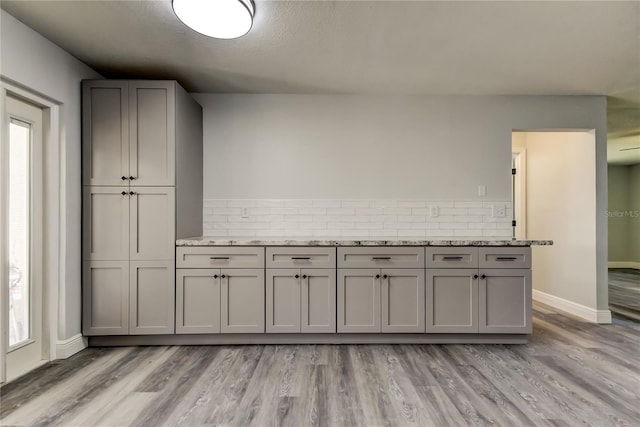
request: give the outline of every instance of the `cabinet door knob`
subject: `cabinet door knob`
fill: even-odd
[[[303,274],[302,277],[304,279],[306,279],[308,276],[305,274]]]
[[[375,278],[378,279],[380,278],[380,275],[378,274],[376,274]]]
[[[474,276],[473,274],[473,279],[478,279],[479,276],[476,274]]]
[[[386,274],[384,274],[383,277],[383,279],[388,279],[389,276]]]
[[[213,277],[215,279],[217,279],[219,276],[216,274],[214,274]]]
[[[132,191],[130,191],[129,194],[131,195],[135,195],[136,193]]]
[[[133,176],[130,176],[129,178],[130,180],[134,180],[137,178]]]
[[[300,277],[297,273],[294,277],[296,278],[296,279]]]
[[[223,279],[227,277],[225,274],[222,274],[221,277]]]
[[[127,194],[127,192],[126,191],[122,191],[122,193],[121,193],[123,196]]]
[[[482,279],[486,279],[487,276],[484,274],[483,274],[479,277]]]
[[[123,180],[127,180],[127,177],[126,176],[122,176],[121,179],[121,180],[125,181]]]

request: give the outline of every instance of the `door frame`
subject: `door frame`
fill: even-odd
[[[516,222],[515,237],[517,239],[526,239],[527,234],[527,230],[526,226],[527,218],[526,178],[527,152],[526,148],[518,147],[512,147],[512,156],[515,156],[512,161],[513,165],[516,169],[516,173],[514,181],[514,200],[511,201],[514,209],[514,214]]]
[[[42,305],[42,320],[43,360],[54,360],[56,356],[56,344],[58,340],[58,324],[59,312],[65,312],[64,304],[59,307],[59,290],[65,276],[65,252],[66,218],[63,214],[65,193],[63,177],[64,163],[61,154],[60,103],[0,77],[0,121],[2,125],[1,135],[3,140],[8,140],[8,126],[5,126],[7,94],[22,99],[42,109],[43,174],[43,209],[44,213],[42,239],[43,244],[42,273],[43,298]],[[0,175],[1,179],[0,194],[6,194],[8,167],[5,149],[7,144],[0,144]],[[8,342],[7,338],[0,340],[0,384],[6,381],[6,354]],[[0,245],[0,276],[3,281],[8,275],[7,265],[4,261],[7,257],[5,245]],[[0,197],[0,224],[5,224],[9,207],[5,204],[6,197]],[[0,307],[4,307],[8,300],[8,287],[3,285],[0,294]],[[8,326],[8,312],[3,309],[0,318],[0,327],[4,332]],[[0,234],[6,235],[8,230],[2,229]]]

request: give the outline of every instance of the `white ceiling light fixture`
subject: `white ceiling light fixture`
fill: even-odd
[[[254,4],[252,0],[173,0],[172,4],[174,12],[179,19],[187,26],[200,33],[207,36],[222,39],[232,39],[240,37],[246,34],[252,27],[255,10]]]

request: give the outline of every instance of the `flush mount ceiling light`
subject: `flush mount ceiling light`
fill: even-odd
[[[255,10],[253,0],[172,0],[173,9],[178,18],[186,25],[196,31],[206,36],[223,39],[231,39],[241,37],[251,29]]]

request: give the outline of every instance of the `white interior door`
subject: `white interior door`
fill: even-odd
[[[5,357],[5,380],[9,381],[20,376],[45,362],[42,329],[43,319],[42,253],[43,243],[43,176],[42,109],[15,98],[7,96],[5,106],[5,125],[2,152],[3,161],[2,170],[3,185],[0,194],[3,210],[1,225],[3,262],[6,266],[2,280],[3,285],[2,312],[4,317],[2,323]]]

